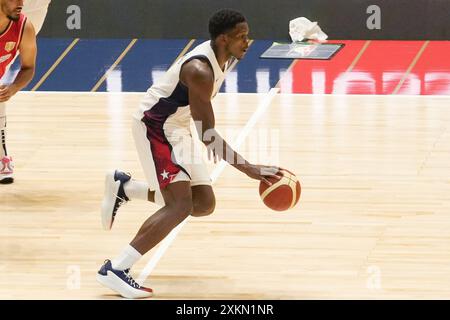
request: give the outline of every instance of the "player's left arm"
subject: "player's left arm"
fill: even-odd
[[[28,85],[33,78],[35,72],[37,49],[36,40],[36,36],[34,28],[31,22],[27,20],[24,26],[24,29],[21,41],[19,45],[21,68],[15,79],[13,83],[7,86],[3,86],[0,90],[0,102],[8,101],[9,99],[19,91]]]

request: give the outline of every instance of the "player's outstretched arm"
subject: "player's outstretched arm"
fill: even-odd
[[[196,123],[198,133],[203,143],[207,146],[208,152],[226,161],[240,171],[246,174],[251,178],[263,181],[270,185],[271,184],[266,177],[274,177],[278,179],[283,175],[279,171],[278,167],[258,165],[251,164],[235,151],[231,147],[220,135],[215,128],[215,118],[211,102],[211,98],[214,86],[214,75],[212,70],[206,61],[195,59],[185,64],[181,69],[180,78],[181,82],[188,87],[189,93],[189,101],[192,117]]]
[[[27,20],[24,27],[24,31],[22,37],[19,47],[21,66],[21,68],[15,79],[13,83],[9,85],[3,86],[0,89],[0,102],[4,102],[9,100],[15,94],[26,86],[27,86],[34,76],[37,50],[35,30],[31,22]]]

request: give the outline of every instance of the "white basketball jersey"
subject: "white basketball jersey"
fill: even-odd
[[[209,40],[195,47],[195,48],[180,59],[170,67],[163,77],[159,79],[150,87],[141,103],[139,110],[134,116],[140,120],[144,118],[147,120],[162,122],[178,127],[188,128],[190,124],[190,113],[188,89],[180,80],[180,75],[181,67],[189,61],[198,58],[207,60],[212,68],[214,75],[214,87],[211,99],[217,94],[225,78],[226,73],[236,58],[229,59],[223,71],[220,67]]]

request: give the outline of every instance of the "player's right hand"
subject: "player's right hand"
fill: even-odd
[[[262,181],[271,186],[272,184],[269,180],[268,178],[271,177],[277,179],[275,180],[279,180],[281,179],[283,175],[281,171],[281,168],[274,166],[259,165],[247,164],[244,169],[243,171],[251,178]]]

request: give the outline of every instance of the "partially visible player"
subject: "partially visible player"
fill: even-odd
[[[21,68],[14,80],[11,84],[3,85],[0,86],[0,133],[1,137],[0,156],[0,183],[5,184],[14,182],[12,157],[8,155],[6,145],[6,107],[5,102],[9,100],[13,95],[23,88],[32,80],[35,71],[36,49],[36,33],[40,31],[46,16],[48,7],[51,0],[0,0],[0,79],[4,76],[9,67],[20,53]]]

